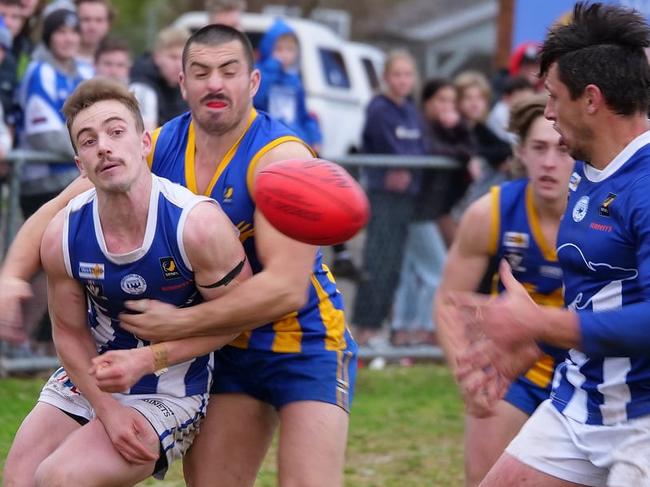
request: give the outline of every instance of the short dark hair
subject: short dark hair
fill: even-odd
[[[421,94],[421,102],[424,103],[436,95],[441,89],[449,87],[455,90],[456,92],[456,88],[452,81],[446,78],[434,78],[427,80],[424,84]]]
[[[110,52],[119,51],[126,52],[130,57],[131,53],[130,48],[128,43],[125,39],[111,36],[109,35],[102,40],[99,44],[95,52],[94,57],[95,63],[99,60],[102,55]]]
[[[503,86],[503,95],[511,95],[518,91],[529,90],[533,90],[534,88],[531,82],[526,78],[522,76],[515,76],[507,78]]]
[[[22,0],[0,0],[0,5],[22,7]]]
[[[71,132],[71,127],[78,114],[83,110],[99,102],[113,100],[122,103],[134,116],[136,127],[139,131],[144,131],[144,124],[138,102],[133,93],[129,91],[127,87],[120,83],[106,78],[98,77],[83,81],[65,101],[62,111],[66,119],[66,123],[72,144],[77,153],[77,148]]]
[[[199,44],[211,46],[218,46],[230,42],[235,41],[239,42],[242,46],[250,72],[254,66],[254,60],[253,49],[249,39],[246,35],[238,30],[228,26],[219,24],[212,24],[203,27],[191,35],[187,41],[183,50],[182,59],[183,70],[185,70],[186,65],[190,48],[192,44]]]
[[[568,87],[571,99],[576,99],[582,95],[587,85],[593,84],[599,87],[608,106],[619,115],[627,116],[641,112],[647,112],[650,101],[650,68],[643,48],[650,46],[650,28],[647,24],[645,18],[633,10],[616,5],[604,5],[600,3],[589,4],[585,2],[578,2],[574,8],[572,21],[565,25],[558,25],[551,29],[542,47],[540,58],[540,75],[545,76],[553,63],[557,63],[559,80]]]

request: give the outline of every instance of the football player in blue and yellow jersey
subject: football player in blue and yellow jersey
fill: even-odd
[[[470,344],[459,323],[451,322],[445,312],[444,295],[450,291],[476,290],[491,258],[508,260],[515,276],[526,288],[532,299],[539,303],[560,307],[563,303],[561,273],[555,250],[555,239],[566,202],[568,182],[574,163],[551,124],[543,116],[547,97],[539,95],[526,98],[514,106],[511,115],[511,129],[520,139],[518,154],[527,171],[528,178],[505,183],[492,188],[491,192],[473,204],[463,216],[456,239],[451,248],[437,302],[437,314],[441,336],[450,365],[455,369],[455,357]],[[549,350],[549,354],[543,356],[527,372],[512,383],[504,399],[494,406],[477,401],[465,394],[467,410],[465,456],[466,485],[476,487],[509,442],[540,403],[549,397],[555,364],[564,359],[564,350]],[[504,288],[495,275],[494,293],[500,293]]]
[[[521,363],[521,352],[543,343],[568,349],[566,360],[556,368],[550,398],[540,405],[484,479],[483,487],[534,485],[558,487],[581,485],[635,486],[650,485],[650,357],[650,201],[648,194],[650,175],[650,123],[646,115],[650,101],[650,68],[645,51],[650,45],[650,28],[645,17],[633,9],[614,4],[577,2],[570,22],[556,24],[549,32],[541,50],[540,67],[550,98],[545,112],[578,162],[570,181],[568,204],[557,235],[557,255],[563,271],[565,309],[536,304],[503,264],[500,275],[507,290],[492,301],[470,293],[451,297],[462,323],[471,325],[465,311],[474,310],[471,326],[478,327],[485,337],[476,347],[496,352],[464,357],[460,369],[467,367],[467,377],[492,369],[507,377],[513,372],[513,364]],[[490,380],[476,388],[484,391]]]
[[[252,99],[259,85],[259,72],[253,68],[253,52],[246,36],[227,26],[209,25],[196,32],[184,47],[181,89],[192,111],[172,120],[153,133],[153,147],[149,160],[153,172],[200,194],[215,198],[237,228],[255,276],[210,305],[206,303],[184,310],[153,300],[138,300],[130,307],[141,314],[123,314],[121,326],[145,340],[162,341],[182,338],[242,333],[235,341],[215,354],[215,371],[207,417],[186,461],[186,478],[191,485],[213,485],[216,477],[226,485],[252,485],[279,421],[279,483],[342,486],[349,413],[356,372],[356,345],[347,329],[343,311],[343,300],[318,248],[292,240],[274,229],[256,209],[252,196],[257,173],[269,164],[288,159],[313,157],[309,148],[284,125],[253,109]],[[14,325],[17,293],[11,295],[39,264],[35,247],[53,210],[63,206],[71,196],[87,188],[87,184],[76,182],[23,226],[1,272],[6,286],[0,302],[7,307],[8,325]]]

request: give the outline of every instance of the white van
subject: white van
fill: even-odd
[[[383,60],[383,53],[374,47],[362,44],[347,42],[327,27],[311,20],[295,18],[284,18],[298,36],[301,48],[301,72],[307,98],[306,102],[308,111],[317,118],[323,135],[322,156],[334,160],[359,147],[361,130],[364,122],[365,106],[377,86]],[[275,21],[275,17],[263,14],[245,13],[242,18],[242,25],[255,49],[262,37]],[[207,12],[189,12],[182,15],[174,22],[174,26],[183,27],[193,32],[207,24]]]

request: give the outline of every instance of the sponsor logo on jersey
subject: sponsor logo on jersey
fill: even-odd
[[[575,222],[581,222],[585,217],[587,213],[589,205],[589,196],[582,196],[575,205],[572,212],[572,217]]]
[[[133,295],[139,295],[145,292],[147,288],[147,284],[143,277],[137,274],[128,274],[121,279],[120,286],[125,293]]]
[[[599,214],[604,217],[610,217],[610,207],[612,204],[617,195],[613,193],[610,192],[599,208]]]
[[[541,265],[539,268],[540,275],[550,278],[555,279],[561,279],[563,274],[562,273],[562,269],[558,266],[545,265]]]
[[[222,203],[231,203],[233,199],[234,192],[234,188],[231,186],[226,186],[223,192],[223,196]]]
[[[515,252],[507,252],[504,256],[508,262],[513,271],[518,272],[526,272],[526,267],[522,266],[523,260],[523,255],[519,253]]]
[[[165,279],[169,280],[179,278],[182,276],[178,270],[177,265],[173,257],[161,257],[160,262],[163,273]]]
[[[581,177],[577,172],[573,172],[573,173],[570,178],[569,183],[569,189],[572,191],[576,191],[579,183],[580,183],[581,179]]]
[[[503,242],[505,247],[524,248],[528,248],[530,239],[528,233],[514,232],[509,231],[504,233]]]
[[[79,262],[79,269],[78,267],[79,278],[87,279],[100,280],[105,279],[105,269],[103,263],[95,263]]]
[[[161,411],[162,415],[167,418],[169,417],[173,417],[174,413],[172,409],[168,407],[165,403],[157,399],[143,399],[143,401],[152,405]]]

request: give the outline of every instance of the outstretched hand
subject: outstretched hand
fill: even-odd
[[[31,288],[29,283],[21,279],[10,277],[5,277],[0,280],[0,340],[6,340],[12,343],[17,344],[24,342],[28,338],[23,328],[22,302],[32,296]]]

